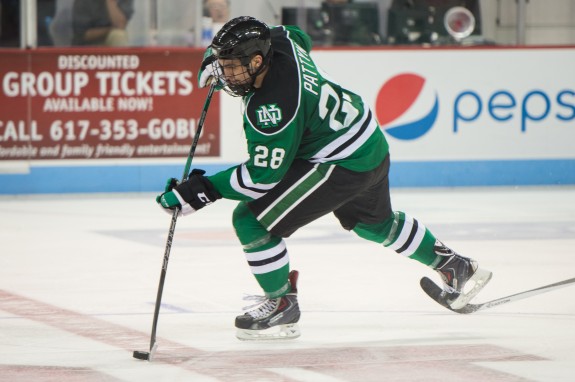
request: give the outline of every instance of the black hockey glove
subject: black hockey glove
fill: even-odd
[[[205,170],[193,169],[189,177],[185,182],[180,183],[174,178],[169,179],[166,185],[165,192],[156,197],[156,201],[164,210],[170,214],[177,208],[179,209],[179,214],[183,216],[188,215],[221,198],[221,194],[215,189],[210,181],[204,176]]]

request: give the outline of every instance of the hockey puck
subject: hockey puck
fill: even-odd
[[[150,353],[148,352],[138,351],[134,351],[133,353],[133,357],[137,359],[144,360],[149,360],[150,358]]]

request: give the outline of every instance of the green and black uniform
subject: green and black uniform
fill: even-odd
[[[240,201],[232,216],[236,233],[241,242],[252,272],[269,298],[280,297],[288,292],[289,256],[284,240],[299,228],[332,211],[345,229],[352,230],[362,237],[385,245],[404,255],[430,265],[437,259],[433,249],[435,238],[423,225],[401,212],[393,212],[391,208],[388,179],[389,146],[373,114],[360,96],[344,88],[317,67],[310,55],[311,41],[298,27],[280,26],[271,29],[272,60],[261,87],[245,96],[243,122],[249,155],[249,161],[211,176],[210,180],[223,197]]]

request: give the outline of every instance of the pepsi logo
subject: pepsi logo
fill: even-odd
[[[413,140],[419,138],[428,132],[433,126],[437,118],[439,109],[439,101],[437,93],[433,88],[429,86],[424,78],[419,75],[411,73],[404,73],[394,76],[384,83],[377,95],[375,109],[378,121],[383,130],[389,135],[399,140]]]

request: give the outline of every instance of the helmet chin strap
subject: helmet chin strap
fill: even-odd
[[[252,61],[245,65],[247,73],[249,74],[249,80],[243,84],[233,85],[228,85],[228,86],[232,93],[228,93],[234,96],[243,96],[256,89],[254,86],[258,76],[268,67],[270,60],[263,59],[258,67],[254,70],[252,66]]]
[[[267,59],[263,57],[261,63],[253,73],[251,71],[249,65],[248,68],[248,72],[252,78],[252,88],[255,83],[257,76],[264,72],[269,66],[271,62],[271,54],[269,54]]]
[[[258,75],[262,72],[262,68],[263,64],[259,65],[254,71],[251,64],[251,62],[247,69],[250,76],[251,82],[251,87],[254,87],[254,85],[256,81]]]

